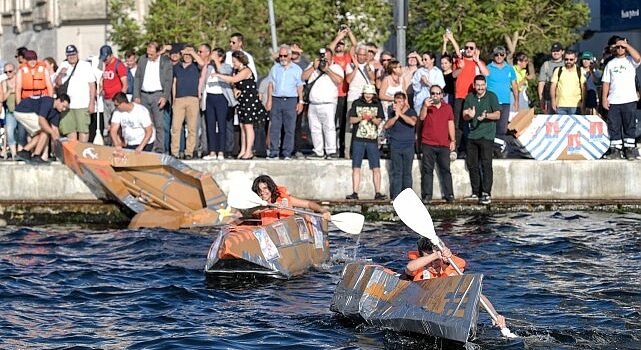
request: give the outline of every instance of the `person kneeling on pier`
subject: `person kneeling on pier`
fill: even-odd
[[[155,139],[155,129],[151,119],[149,111],[142,105],[134,102],[130,102],[124,92],[118,92],[113,98],[114,105],[116,109],[112,115],[110,130],[110,135],[116,150],[114,154],[119,156],[123,156],[122,148],[133,149],[138,155],[143,151],[149,152],[152,150]]]
[[[455,269],[449,262],[450,257],[463,273],[466,264],[465,260],[452,254],[450,250],[445,246],[439,251],[428,238],[422,237],[417,242],[418,251],[412,251],[408,252],[409,261],[405,269],[405,275],[414,281],[443,277],[454,276],[458,275]],[[494,325],[501,329],[506,327],[505,319],[502,315],[498,314],[491,303],[485,296],[481,295],[481,297],[489,307],[497,316],[497,321],[493,321]]]
[[[271,204],[276,204],[284,208],[294,208],[292,207],[306,208],[322,214],[324,220],[330,220],[331,213],[325,208],[313,201],[298,198],[290,195],[285,186],[277,186],[272,178],[267,175],[260,175],[253,181],[252,190],[261,197],[261,199]],[[289,210],[277,208],[269,208],[267,209],[262,209],[258,212],[262,221],[263,226],[274,221],[292,216],[294,213]]]
[[[67,94],[62,94],[55,99],[49,96],[42,96],[38,98],[27,98],[22,100],[16,107],[14,113],[17,121],[24,126],[27,131],[32,138],[22,151],[17,151],[17,159],[25,161],[31,164],[49,164],[42,156],[45,149],[49,141],[49,136],[54,141],[61,137],[58,128],[60,120],[60,113],[65,111],[69,108],[70,98]]]

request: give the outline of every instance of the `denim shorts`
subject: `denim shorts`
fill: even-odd
[[[370,169],[380,168],[380,154],[377,142],[372,142],[354,141],[352,145],[352,168],[360,168],[365,155],[367,155],[367,157]]]

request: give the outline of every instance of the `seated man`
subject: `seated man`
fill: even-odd
[[[418,251],[411,251],[407,254],[410,260],[405,269],[405,274],[413,279],[413,281],[443,277],[454,276],[458,274],[454,268],[449,262],[450,257],[463,273],[466,264],[465,260],[453,255],[450,250],[445,246],[439,252],[429,239],[423,237],[418,240],[417,245]],[[505,318],[496,311],[490,301],[482,294],[481,298],[492,312],[497,316],[497,321],[493,320],[493,324],[502,329],[506,327]]]
[[[155,129],[148,110],[140,104],[133,102],[129,102],[126,94],[122,92],[118,92],[113,98],[114,105],[117,110],[113,112],[111,121],[110,134],[112,141],[118,153],[123,148],[130,149],[134,149],[138,155],[143,151],[151,152],[155,138]],[[122,129],[121,133],[118,132]]]
[[[48,164],[48,162],[42,158],[43,152],[49,141],[49,136],[54,141],[61,137],[58,128],[60,120],[60,113],[68,109],[70,101],[69,95],[62,94],[55,99],[49,96],[42,96],[38,98],[28,98],[24,99],[17,105],[14,113],[17,121],[24,126],[31,137],[31,141],[26,145],[22,151],[17,152],[17,158],[32,164]]]

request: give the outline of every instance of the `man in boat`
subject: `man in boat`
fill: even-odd
[[[466,264],[465,260],[453,255],[447,247],[443,246],[442,250],[437,249],[428,238],[423,237],[418,240],[417,245],[418,251],[409,251],[408,256],[410,260],[406,266],[405,273],[408,277],[414,281],[443,277],[454,276],[458,274],[453,266],[449,262],[450,257],[463,273]],[[496,311],[490,301],[483,295],[480,296],[497,317],[496,321],[492,320],[494,325],[501,329],[506,328],[505,318]]]
[[[322,214],[323,219],[330,220],[331,213],[325,208],[321,206],[316,202],[298,198],[290,195],[286,187],[276,185],[273,179],[267,175],[259,175],[254,181],[251,189],[265,201],[272,204],[276,204],[285,208],[294,208],[292,207],[306,208]],[[293,212],[285,209],[274,208],[270,208],[259,211],[259,213],[264,225],[265,224],[293,215]]]

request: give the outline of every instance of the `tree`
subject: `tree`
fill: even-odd
[[[484,0],[459,0],[455,2],[446,0],[438,0],[429,2],[411,2],[410,19],[410,38],[414,38],[413,43],[420,50],[439,50],[442,44],[442,36],[446,27],[450,27],[460,44],[467,40],[475,41],[482,51],[488,53],[494,46],[504,45],[510,53],[521,51],[531,55],[541,52],[547,52],[552,43],[557,41],[568,46],[580,40],[581,34],[578,29],[588,24],[590,10],[585,2],[572,0],[514,0],[506,1]]]
[[[143,28],[122,25],[122,21],[134,0],[110,0],[110,8],[112,28],[110,39],[122,48],[143,47],[146,41],[155,40],[161,43],[186,42],[196,44],[204,42],[227,49],[229,36],[235,32],[242,32],[245,38],[245,50],[253,54],[258,70],[264,74],[273,63],[270,52],[271,36],[268,21],[268,13],[267,0],[254,1],[240,0],[156,0],[151,3]],[[343,0],[329,1],[307,0],[278,0],[274,2],[279,43],[286,43],[294,40],[299,41],[305,50],[313,57],[319,48],[330,43],[342,22],[349,25],[359,40],[374,41],[381,44],[389,37],[392,18],[391,4],[385,0]]]
[[[142,39],[141,28],[137,22],[131,17],[127,15],[135,9],[135,0],[109,0],[109,8],[108,15],[111,25],[111,29],[109,33],[109,40],[119,46],[122,51],[132,50],[136,51],[140,47]]]

